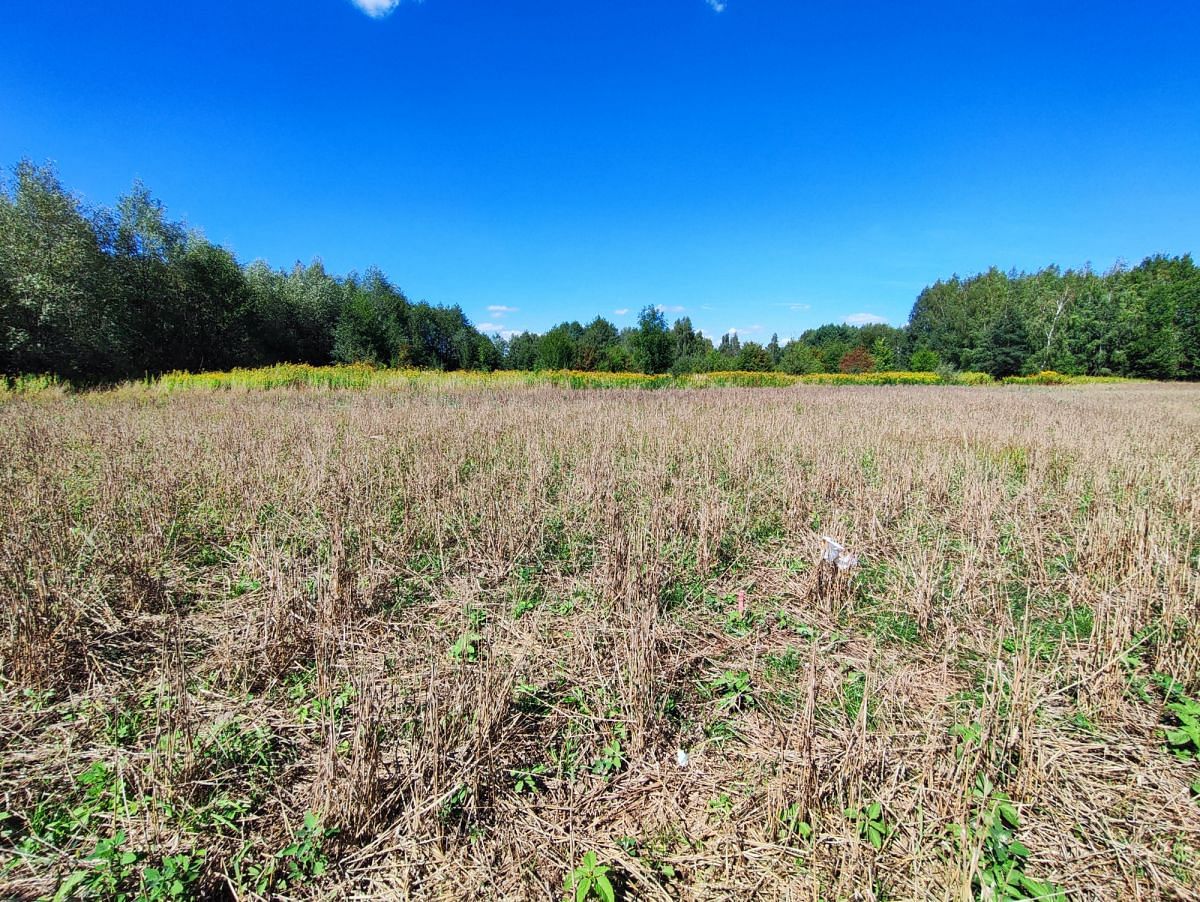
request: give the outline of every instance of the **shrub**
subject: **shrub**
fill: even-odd
[[[958,374],[954,381],[959,384],[966,385],[986,385],[994,382],[990,374],[982,372],[966,371]]]
[[[839,372],[844,373],[864,373],[873,371],[875,367],[875,360],[863,347],[857,347],[844,354],[839,362]]]
[[[1053,371],[1049,370],[1026,376],[1010,376],[1003,379],[1004,384],[1052,385],[1070,384],[1074,381],[1072,377]]]
[[[928,348],[919,348],[910,356],[909,363],[909,368],[914,371],[921,372],[935,372],[941,364],[941,360],[938,353]]]

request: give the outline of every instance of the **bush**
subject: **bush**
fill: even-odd
[[[970,371],[960,372],[954,380],[957,384],[970,385],[983,385],[992,384],[994,381],[989,373]]]
[[[1070,384],[1074,381],[1072,377],[1050,370],[1046,370],[1027,376],[1010,376],[1003,379],[1004,384],[1051,385],[1057,385]]]
[[[811,347],[799,342],[790,342],[785,348],[779,364],[779,369],[784,372],[796,375],[818,373],[822,371],[822,364]]]
[[[909,362],[909,369],[913,371],[922,372],[935,372],[939,367],[941,363],[940,357],[938,353],[928,348],[918,348],[911,356]]]
[[[875,361],[865,348],[857,347],[844,354],[839,362],[839,369],[842,374],[854,374],[871,372],[875,367]]]

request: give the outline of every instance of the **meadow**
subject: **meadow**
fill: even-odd
[[[556,377],[374,374],[351,378],[203,375],[76,394],[45,384],[0,398],[0,898],[301,898],[775,900],[1197,899],[1200,891],[1200,385],[1149,383],[1033,385],[815,384],[777,374],[758,388],[713,374],[649,386]],[[826,535],[847,549],[832,561]]]

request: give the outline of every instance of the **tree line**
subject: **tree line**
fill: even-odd
[[[50,373],[81,382],[102,382],[178,370],[198,371],[286,362],[320,364],[355,361],[446,369],[499,367],[500,349],[472,326],[460,308],[412,303],[378,269],[341,278],[328,274],[320,262],[279,272],[259,262],[242,267],[230,252],[167,217],[163,205],[138,183],[111,208],[89,208],[64,188],[51,168],[21,162],[0,190],[0,370],[5,374]]]
[[[319,364],[339,362],[446,369],[565,369],[677,373],[734,370],[800,373],[954,369],[985,371],[998,377],[1045,369],[1074,374],[1200,379],[1200,271],[1189,257],[1151,257],[1132,269],[1118,266],[1103,274],[1051,267],[1030,275],[993,269],[977,276],[940,281],[920,292],[906,327],[824,324],[782,344],[776,335],[764,344],[728,333],[715,342],[682,317],[669,324],[661,308],[645,307],[633,327],[620,328],[601,316],[588,323],[564,322],[542,333],[484,336],[458,307],[412,302],[377,269],[341,277],[328,273],[320,262],[276,271],[260,261],[242,266],[230,252],[168,217],[162,204],[138,183],[112,207],[91,208],[64,188],[53,169],[23,161],[0,186],[0,371],[7,375],[48,372],[79,382],[105,382],[175,370],[225,369],[285,362]]]

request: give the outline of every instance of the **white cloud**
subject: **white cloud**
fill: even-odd
[[[788,306],[790,310],[796,312],[807,311],[811,309],[811,304],[790,304]]]
[[[655,309],[660,312],[667,313],[682,313],[687,309],[681,305],[666,305],[658,304]]]
[[[490,315],[497,319],[503,318],[506,314],[517,312],[519,308],[503,305],[488,305],[486,309]]]
[[[516,335],[521,334],[527,330],[519,329],[511,329],[505,328],[504,324],[487,322],[478,324],[476,328],[483,334],[490,335],[497,333],[505,340],[510,339]]]
[[[715,12],[720,13],[724,11],[726,7],[724,0],[706,0],[707,3]]]
[[[754,324],[754,325],[743,327],[730,327],[725,334],[734,335],[755,334],[763,331],[763,326],[759,324]]]
[[[886,324],[888,319],[871,313],[860,312],[849,315],[843,319],[843,323],[855,326],[861,326],[871,324]]]
[[[613,314],[617,316],[626,316],[630,312],[628,308],[618,309],[613,311]]]
[[[401,0],[352,0],[355,6],[372,18],[383,18],[392,12],[399,4]],[[713,0],[709,0],[710,4]]]

